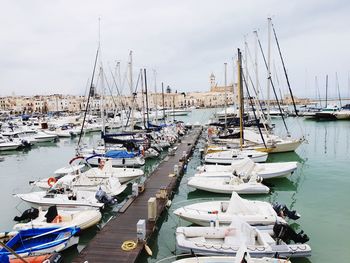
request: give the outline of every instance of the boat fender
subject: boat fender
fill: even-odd
[[[62,221],[62,217],[59,215],[58,215],[53,219],[52,223],[61,223]]]
[[[146,244],[145,243],[144,247],[148,255],[151,256],[153,255],[153,253],[149,246]]]
[[[51,187],[57,182],[57,181],[55,177],[50,177],[47,182],[50,188]]]
[[[136,248],[137,244],[138,243],[132,240],[126,240],[128,241],[124,241],[121,247],[123,251],[130,251]]]

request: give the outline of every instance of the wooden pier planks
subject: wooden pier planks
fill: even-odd
[[[174,165],[179,165],[179,172],[183,173],[183,163],[178,163],[186,152],[186,159],[191,155],[192,151],[201,132],[201,128],[195,128],[182,138],[181,142],[178,146],[174,156],[169,156],[166,161],[161,162],[154,172],[150,175],[145,184],[145,191],[136,198],[123,213],[118,213],[117,217],[108,222],[104,228],[97,234],[72,262],[81,263],[86,262],[90,263],[107,262],[135,262],[143,248],[143,244],[138,244],[134,250],[126,252],[121,249],[122,243],[127,240],[132,240],[136,241],[136,225],[139,219],[146,219],[147,223],[147,240],[154,231],[155,222],[147,221],[148,213],[148,201],[150,197],[154,197],[161,187],[166,187],[169,197],[176,184],[177,177],[169,177],[169,174],[174,173]],[[164,209],[167,201],[166,199],[157,199],[157,219]]]

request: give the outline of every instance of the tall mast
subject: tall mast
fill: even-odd
[[[133,88],[133,76],[132,69],[133,71],[132,58],[132,51],[130,51],[129,56],[129,75],[130,85],[131,103],[131,120],[130,124],[131,126],[131,131],[135,130],[134,129],[134,105]]]
[[[164,100],[164,86],[163,82],[161,83],[162,89],[162,105],[163,117],[164,123],[166,123],[165,119],[165,115]]]
[[[156,77],[157,75],[156,70],[153,70],[154,74],[154,88],[155,92],[154,96],[155,96],[153,101],[155,105],[154,105],[156,110],[155,115],[155,123],[158,124],[158,106],[157,91],[157,81]]]
[[[340,103],[340,107],[342,107],[342,104],[340,92],[339,84],[337,72],[336,73],[336,84],[338,92],[339,101]]]
[[[238,50],[238,58],[237,62],[238,76],[238,96],[239,102],[240,108],[239,106],[240,112],[239,116],[240,118],[240,145],[241,151],[243,146],[244,141],[243,126],[243,94],[242,75],[242,69],[241,65],[242,61],[241,52],[239,48]]]
[[[326,75],[326,101],[325,99],[326,104],[325,107],[327,107],[328,92],[328,75]]]
[[[100,69],[101,87],[100,107],[101,112],[102,124],[102,130],[104,134],[105,132],[105,116],[104,99],[105,92],[104,81],[104,77],[103,68],[101,65]]]
[[[258,68],[258,39],[257,34],[255,34],[255,63],[254,61],[255,69],[255,84],[257,93],[257,97],[259,97],[259,88],[258,90],[259,85]],[[253,32],[256,33],[258,32],[256,31]]]
[[[149,124],[149,112],[148,108],[149,110],[148,103],[148,97],[147,82],[146,69],[144,69],[144,73],[145,89],[146,102],[146,106],[147,122],[147,127],[144,128],[148,128]]]
[[[270,87],[271,69],[271,18],[268,18],[268,44],[267,63],[267,112],[268,122],[271,123],[270,108]]]
[[[144,85],[143,74],[142,69],[140,69],[141,81],[141,87],[142,103],[142,118],[144,127],[146,128],[145,112],[144,94]]]
[[[227,64],[225,61],[224,66],[224,92],[225,90],[224,97],[225,113],[225,131],[226,133],[227,125]]]

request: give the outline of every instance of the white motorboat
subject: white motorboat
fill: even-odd
[[[233,216],[238,216],[251,225],[260,226],[274,225],[276,221],[285,223],[284,219],[278,216],[276,212],[270,203],[261,201],[252,201],[241,198],[237,193],[233,192],[230,200],[220,201],[213,201],[197,203],[189,205],[179,208],[174,211],[174,214],[185,220],[198,225],[209,226],[210,222],[214,222],[218,220],[220,224],[225,224],[227,225],[231,223]]]
[[[115,177],[105,177],[107,178],[100,177],[96,177],[92,179],[88,178],[85,173],[82,173],[77,175],[72,174],[66,175],[61,178],[56,182],[53,185],[51,189],[73,189],[91,191],[96,192],[99,188],[106,192],[108,195],[115,196],[120,194],[126,189],[127,185],[121,185],[120,181]]]
[[[191,113],[193,111],[190,109],[167,109],[169,110],[165,110],[165,114],[169,116],[185,116]]]
[[[338,111],[335,111],[334,113],[335,117],[339,120],[350,120],[350,104],[348,104],[344,106]]]
[[[292,263],[288,259],[284,259],[272,257],[268,257],[256,258],[251,257],[247,250],[245,246],[241,246],[241,247],[237,252],[236,256],[235,257],[229,256],[207,256],[199,257],[195,256],[195,257],[186,258],[174,261],[171,263],[243,263],[241,262],[248,263]]]
[[[0,151],[15,150],[22,146],[22,143],[20,141],[16,140],[9,140],[9,139],[5,137],[0,134]]]
[[[89,191],[76,190],[72,191],[64,191],[62,194],[59,190],[51,189],[48,191],[44,191],[34,192],[23,194],[16,194],[15,196],[28,203],[32,206],[36,208],[40,207],[45,208],[55,205],[59,208],[70,209],[95,208],[100,208],[104,207],[104,203],[98,201],[95,197],[95,192]]]
[[[54,134],[47,134],[46,132],[42,131],[38,131],[34,134],[34,138],[39,142],[52,142],[56,140],[57,140],[58,136]]]
[[[74,226],[78,227],[82,230],[89,228],[97,224],[101,220],[102,216],[100,211],[96,209],[74,210],[57,210],[56,206],[51,206],[48,210],[44,211],[40,208],[38,210],[38,217],[32,220],[27,223],[17,223],[12,229],[17,230],[35,228],[63,227]]]
[[[240,160],[244,158],[250,158],[252,161],[257,162],[263,162],[267,161],[268,153],[252,150],[246,150],[232,149],[230,150],[229,150],[207,154],[205,157],[205,162],[207,163],[222,164],[230,164],[234,161],[236,160]]]
[[[6,132],[3,132],[2,135],[13,141],[16,140],[21,142],[23,146],[31,146],[35,145],[38,141],[36,140],[32,134],[27,133],[23,131],[10,131]]]
[[[292,262],[287,259],[278,259],[270,257],[257,258],[245,257],[244,260],[246,261],[242,261],[242,258],[237,257],[223,256],[207,256],[203,257],[194,257],[177,260],[172,262],[173,263],[239,263],[243,262],[250,263],[277,263],[275,262],[282,263],[290,263]]]
[[[104,161],[111,160],[112,162],[112,166],[115,167],[140,167],[144,165],[146,160],[142,157],[144,156],[133,155],[129,155],[131,156],[124,155],[124,157],[113,157],[110,155],[108,155],[108,151],[105,155],[84,155],[84,156],[89,164],[93,166],[97,166],[99,165],[99,161],[103,160]]]
[[[111,177],[117,178],[121,184],[126,183],[140,177],[145,173],[141,169],[131,168],[118,168],[112,167],[112,163],[110,159],[104,163],[103,167],[101,166],[101,162],[99,167],[91,167],[86,164],[80,164],[63,167],[55,171],[53,177],[49,177],[32,182],[30,183],[42,189],[46,190],[52,187],[51,179],[52,180],[56,181],[68,174],[73,175],[77,175],[81,174],[85,176],[94,182],[94,185],[99,185],[102,181],[106,180]]]
[[[257,177],[255,174],[249,180],[245,181],[245,179],[237,176],[233,176],[230,178],[220,178],[196,177],[192,177],[188,182],[188,186],[193,188],[210,192],[228,194],[232,194],[233,191],[239,194],[265,194],[269,193],[270,189],[266,186],[261,183],[262,179]]]
[[[311,256],[311,247],[305,243],[310,239],[302,231],[298,234],[287,225],[283,224],[276,224],[272,233],[268,230],[260,230],[251,226],[240,218],[236,217],[229,226],[194,227],[178,227],[176,231],[176,240],[177,246],[181,251],[199,254],[215,254],[236,255],[241,246],[245,246],[252,257],[273,257],[277,252],[280,257],[306,257]],[[287,239],[293,240],[295,243],[286,244]]]
[[[146,159],[151,158],[155,158],[159,156],[159,152],[152,148],[150,148],[146,150],[145,153],[145,157]]]
[[[268,163],[254,163],[250,158],[245,158],[241,160],[233,161],[230,166],[224,165],[204,165],[197,168],[199,172],[195,174],[195,176],[206,177],[231,177],[233,174],[238,175],[245,177],[251,177],[252,173],[256,173],[260,177],[264,179],[278,178],[282,177],[286,177],[292,174],[297,168],[297,162],[290,162]]]

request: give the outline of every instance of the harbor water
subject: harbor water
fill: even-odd
[[[295,222],[291,221],[293,229],[302,230],[311,238],[308,243],[312,248],[312,257],[305,259],[292,259],[292,262],[349,262],[350,254],[350,229],[348,225],[350,217],[350,196],[349,192],[350,180],[349,172],[350,162],[350,121],[337,121],[319,122],[289,117],[286,122],[292,135],[304,135],[307,141],[294,153],[273,154],[269,156],[268,162],[299,161],[298,169],[291,177],[268,181],[268,186],[273,190],[269,195],[245,196],[244,198],[283,203],[289,207],[296,210],[303,216]],[[2,214],[0,218],[0,231],[10,231],[14,223],[13,217],[20,214],[28,206],[12,195],[33,190],[28,181],[50,176],[54,170],[67,165],[70,159],[74,157],[77,139],[64,139],[54,144],[46,144],[28,150],[0,153],[4,159],[0,164],[1,189],[0,193]],[[173,203],[168,212],[162,216],[162,224],[158,224],[159,229],[153,237],[150,243],[150,247],[153,252],[153,257],[142,256],[139,262],[156,262],[165,258],[173,257],[162,262],[171,262],[176,254],[175,237],[175,231],[177,226],[190,224],[175,217],[172,213],[174,209],[187,204],[195,199],[230,199],[227,195],[214,194],[196,190],[187,187],[187,179],[194,174],[197,166],[201,164],[199,149],[203,147],[205,142],[203,137],[199,142],[189,163],[187,170],[173,199]],[[115,214],[115,209],[111,209],[104,214],[102,222],[96,227],[82,234],[78,248],[73,248],[64,253],[66,262],[70,261],[108,220]],[[206,124],[215,109],[195,109],[190,115],[175,118],[186,122]],[[277,132],[285,133],[281,119],[273,119]],[[87,143],[93,144],[100,136],[96,134],[85,138]],[[146,164],[146,173],[152,170],[156,166],[157,160]]]

